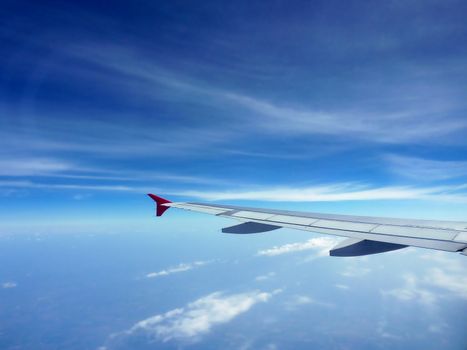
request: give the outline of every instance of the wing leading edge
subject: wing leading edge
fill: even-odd
[[[401,219],[313,213],[277,210],[213,204],[186,202],[172,202],[152,194],[148,194],[157,204],[157,216],[161,216],[167,209],[171,207],[213,215],[233,219],[243,223],[222,229],[226,233],[246,234],[270,231],[279,228],[289,228],[319,233],[348,237],[349,239],[341,243],[330,251],[330,256],[354,256],[374,254],[403,248],[410,246],[454,252],[459,252],[467,256],[467,222],[461,222]]]

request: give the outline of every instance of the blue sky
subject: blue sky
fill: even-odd
[[[100,208],[124,212],[128,218],[139,216],[148,204],[140,195],[150,190],[177,200],[247,201],[251,203],[295,207],[289,202],[301,202],[300,207],[359,212],[382,202],[380,215],[402,215],[412,210],[418,215],[450,219],[465,219],[467,164],[467,130],[465,82],[467,78],[465,4],[455,1],[403,2],[308,2],[240,3],[206,2],[202,4],[137,2],[108,4],[97,2],[61,3],[25,3],[14,1],[5,3],[0,28],[1,41],[0,158],[2,221],[17,223],[19,217],[27,219],[27,224],[41,221],[101,219]],[[344,207],[324,205],[323,201],[364,201]],[[387,210],[400,204],[405,210]]]

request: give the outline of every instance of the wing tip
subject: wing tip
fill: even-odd
[[[154,194],[150,193],[147,194],[147,195],[156,202],[156,216],[162,216],[167,209],[169,209],[169,206],[165,206],[164,204],[169,203],[171,203],[171,201]]]

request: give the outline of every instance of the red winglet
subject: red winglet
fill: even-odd
[[[169,206],[162,205],[166,203],[170,203],[172,202],[168,200],[153,194],[148,194],[148,196],[152,198],[157,204],[157,208],[156,213],[157,216],[162,216],[162,215],[166,210],[170,208]]]

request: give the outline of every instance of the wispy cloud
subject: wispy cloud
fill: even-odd
[[[313,238],[305,242],[295,243],[291,243],[280,246],[276,246],[268,249],[258,251],[256,255],[263,256],[275,256],[292,253],[310,250],[315,250],[319,256],[326,256],[331,248],[337,244],[338,240],[333,238],[325,237],[320,237],[316,238]]]
[[[224,185],[231,184],[226,180],[206,177],[159,172],[150,169],[144,170],[133,170],[133,171],[118,169],[108,166],[104,168],[94,166],[84,166],[81,164],[77,164],[69,160],[65,160],[55,157],[24,157],[18,156],[12,159],[10,155],[4,156],[0,155],[0,177],[23,177],[33,178],[37,177],[44,178],[58,178],[70,180],[83,180],[110,181],[115,181],[135,183],[142,182],[160,181],[195,184]]]
[[[183,272],[187,271],[206,265],[210,263],[209,261],[194,261],[196,262],[188,263],[182,263],[176,266],[170,267],[166,269],[156,272],[151,272],[147,274],[146,275],[147,278],[153,278],[171,275],[171,274]]]
[[[8,289],[17,287],[17,283],[15,282],[10,281],[2,283],[2,285],[1,285],[3,289]]]
[[[67,161],[64,161],[51,158],[43,158],[39,157],[35,158],[30,157],[21,159],[7,157],[9,158],[0,158],[0,176],[21,176],[42,175],[72,170],[79,170],[76,166]]]
[[[402,276],[405,282],[402,287],[381,292],[385,296],[391,296],[402,302],[411,301],[417,301],[425,305],[434,306],[443,298],[448,295],[455,296],[462,299],[467,299],[467,278],[465,275],[465,270],[466,264],[461,256],[449,257],[443,252],[431,252],[422,256],[423,259],[430,260],[436,263],[439,266],[429,268],[422,274],[415,275],[410,272]]]
[[[400,340],[404,338],[400,335],[395,334],[387,330],[388,326],[388,322],[384,319],[383,319],[379,321],[378,322],[376,330],[378,334],[381,338],[386,338],[396,340]]]
[[[351,277],[349,278],[358,277],[362,277],[373,271],[368,267],[356,265],[348,265],[340,274],[345,277]]]
[[[262,275],[257,276],[255,279],[255,281],[259,282],[268,280],[272,278],[276,275],[275,272],[269,272],[269,273]]]
[[[417,141],[449,135],[467,127],[467,122],[459,119],[448,120],[446,124],[441,123],[440,117],[434,117],[428,118],[419,111],[408,109],[395,112],[379,112],[377,116],[370,111],[362,109],[351,111],[324,111],[319,109],[284,107],[248,96],[225,92],[222,96],[231,100],[263,117],[255,119],[256,126],[266,131],[299,135],[326,135],[360,139],[380,143],[410,143]],[[425,122],[422,127],[416,127],[422,118]]]
[[[467,299],[467,277],[465,274],[465,269],[454,274],[441,268],[434,268],[429,270],[425,279],[426,283],[430,284],[437,287],[448,291],[464,299]]]
[[[323,185],[307,187],[272,187],[253,190],[203,191],[186,191],[178,192],[177,194],[186,196],[195,197],[207,200],[250,200],[306,202],[311,201],[358,201],[381,200],[412,200],[416,199],[429,200],[436,200],[458,202],[467,202],[467,185],[438,186],[434,187],[399,186],[377,187],[373,187],[368,185],[347,183],[339,183],[335,184]]]
[[[17,121],[8,122],[0,132],[0,145],[5,149],[13,150],[18,154],[40,154],[42,158],[46,154],[74,154],[78,153],[93,157],[97,155],[112,159],[126,159],[134,157],[152,158],[158,156],[201,156],[200,151],[214,147],[219,148],[233,138],[233,133],[225,128],[208,127],[204,125],[186,126],[184,121],[180,119],[180,125],[175,128],[161,126],[157,120],[149,120],[143,125],[132,122],[132,116],[115,115],[114,111],[106,112],[107,118],[86,119],[83,123],[83,117],[72,112],[65,110],[59,115],[27,116],[31,119],[40,118],[44,122],[33,126],[21,124]],[[69,118],[61,118],[65,114]]]
[[[467,177],[467,161],[459,161],[435,160],[397,155],[394,154],[390,155],[386,155],[384,158],[388,164],[389,170],[401,176],[420,181],[447,180],[445,179]]]
[[[421,286],[416,276],[412,274],[405,274],[403,278],[405,282],[404,286],[386,291],[382,291],[383,296],[390,296],[404,302],[410,301],[414,301],[428,306],[432,306],[436,303],[438,296],[433,292]]]
[[[18,188],[41,189],[49,189],[72,190],[79,190],[100,191],[123,192],[146,192],[147,188],[140,188],[121,185],[95,185],[73,184],[40,183],[35,182],[26,180],[19,180],[17,181],[0,181],[0,187]]]
[[[87,74],[117,96],[127,96],[137,91],[138,98],[142,98],[147,105],[163,101],[167,103],[180,102],[193,104],[203,108],[203,114],[217,114],[216,123],[205,123],[206,118],[201,118],[197,115],[188,118],[185,112],[173,114],[172,118],[179,121],[177,129],[148,120],[143,126],[129,122],[132,118],[119,114],[117,118],[88,119],[84,129],[78,118],[42,117],[47,123],[37,124],[32,127],[11,123],[2,134],[2,143],[10,148],[29,151],[80,152],[120,157],[166,155],[201,155],[201,151],[215,148],[216,152],[258,154],[247,147],[240,140],[262,137],[274,138],[278,134],[287,134],[289,138],[298,137],[322,136],[339,141],[350,138],[373,143],[397,143],[432,142],[440,139],[449,141],[449,135],[456,134],[467,127],[467,121],[448,112],[457,107],[455,100],[450,103],[426,103],[427,99],[421,96],[417,99],[424,102],[415,104],[401,95],[387,97],[392,100],[397,97],[399,110],[366,108],[361,104],[348,108],[317,107],[311,103],[295,103],[285,100],[278,102],[243,91],[236,91],[209,81],[200,80],[188,75],[182,75],[155,63],[153,59],[122,47],[106,45],[105,51],[100,44],[79,44],[67,46],[62,55],[73,59],[75,74]],[[68,65],[62,69],[68,74],[74,70]],[[23,135],[21,143],[17,139],[18,134]],[[115,116],[115,111],[103,112]],[[79,69],[84,64],[88,69]],[[413,87],[407,89],[420,90]]]
[[[465,273],[467,267],[467,263],[462,256],[450,256],[446,253],[442,252],[430,252],[423,255],[422,258],[436,263],[438,266],[428,269],[422,281],[427,284],[449,292],[462,298],[467,299],[467,277]]]
[[[324,301],[317,300],[314,298],[308,295],[294,295],[286,304],[286,308],[289,310],[294,310],[304,305],[314,305],[323,307],[328,308],[334,308],[336,305],[332,303]]]
[[[342,290],[348,290],[349,288],[349,286],[342,284],[336,284],[335,287]]]
[[[210,332],[213,327],[220,324],[228,322],[251,309],[255,304],[268,302],[274,295],[281,291],[278,290],[273,292],[268,292],[254,291],[246,293],[227,295],[220,292],[216,292],[203,297],[181,308],[174,309],[163,314],[159,314],[138,322],[125,333],[126,336],[137,335],[143,335],[151,337],[159,341],[166,342],[172,340],[196,341],[203,335]]]
[[[438,201],[456,203],[467,203],[467,184],[436,186],[429,187],[401,186],[376,187],[369,185],[349,183],[340,183],[301,187],[263,187],[252,190],[248,189],[254,186],[245,185],[244,189],[240,188],[233,190],[229,188],[224,190],[212,190],[210,185],[225,187],[226,180],[221,180],[210,182],[209,178],[187,178],[167,175],[166,181],[187,182],[193,184],[197,182],[200,187],[205,183],[209,186],[204,190],[181,190],[174,186],[170,189],[167,185],[162,189],[153,186],[150,177],[123,181],[115,181],[109,184],[95,183],[88,184],[75,181],[68,181],[64,183],[49,182],[44,180],[24,180],[20,178],[16,180],[0,180],[0,186],[9,190],[26,188],[35,189],[81,190],[92,191],[129,192],[144,193],[154,191],[161,191],[165,194],[188,198],[195,198],[208,201],[231,200],[245,200],[281,202],[322,202],[347,201],[412,200]]]
[[[171,98],[183,98],[187,100],[196,100],[214,107],[229,105],[236,114],[223,116],[223,122],[228,124],[239,133],[248,134],[251,129],[256,135],[258,131],[294,135],[321,135],[354,138],[379,143],[410,143],[422,141],[430,142],[440,137],[445,137],[467,127],[467,121],[457,117],[446,118],[446,114],[457,107],[458,102],[442,103],[438,101],[431,103],[421,95],[417,98],[424,103],[415,103],[413,99],[409,101],[397,91],[399,110],[386,110],[381,108],[377,111],[365,109],[364,105],[356,106],[351,109],[326,109],[304,104],[296,107],[289,102],[276,103],[207,82],[198,80],[172,72],[142,57],[138,57],[121,48],[113,46],[104,50],[91,47],[79,47],[69,50],[68,54],[77,57],[101,67],[118,72],[121,76],[119,83],[125,86],[129,84],[141,86],[141,91],[152,91],[146,87],[153,85],[153,91],[158,91],[157,87],[163,86],[173,91]],[[421,94],[420,88],[405,86],[408,91],[414,90]],[[389,99],[397,98],[392,91],[386,91],[392,95]],[[242,120],[242,129],[234,127]],[[240,109],[250,113],[243,117]]]
[[[440,322],[431,324],[428,328],[428,331],[432,333],[443,334],[445,334],[446,330],[449,328],[447,323],[442,321]]]

